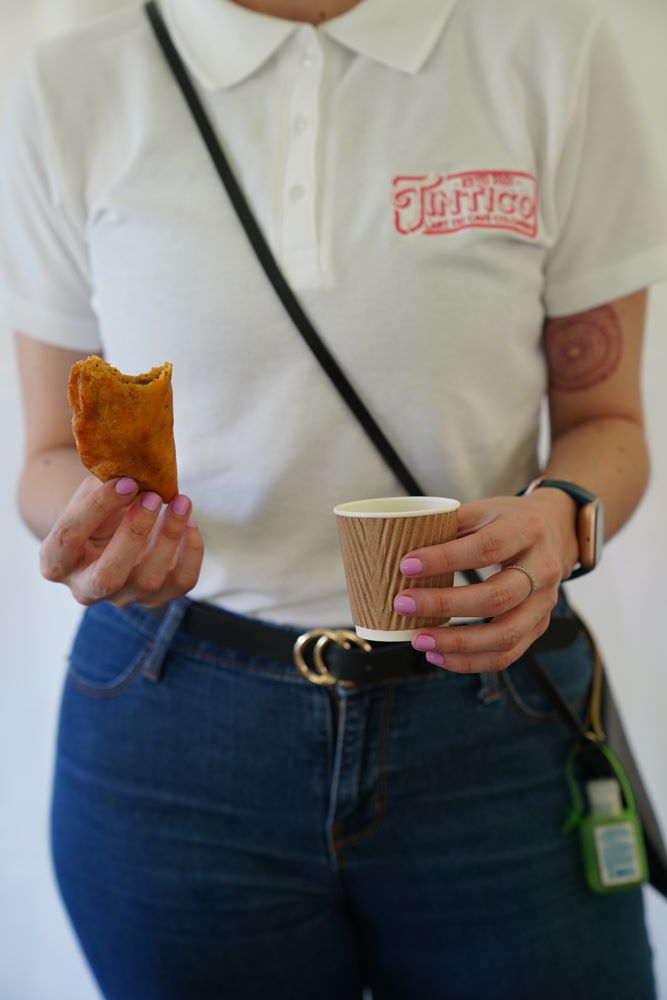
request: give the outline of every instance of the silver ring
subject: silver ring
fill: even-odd
[[[535,577],[531,570],[524,564],[513,564],[504,568],[509,569],[513,569],[521,572],[529,579],[531,587],[528,597],[532,596],[537,591],[537,582]]]

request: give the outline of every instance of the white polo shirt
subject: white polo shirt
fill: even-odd
[[[592,0],[368,0],[318,28],[259,15],[225,0],[163,0],[166,17],[261,225],[314,323],[415,475],[430,493],[468,499],[513,492],[535,475],[539,408],[546,384],[541,332],[544,315],[577,312],[648,285],[667,274],[667,212],[649,135],[607,21]],[[208,548],[197,596],[249,614],[296,624],[333,624],[349,620],[332,507],[339,501],[401,492],[291,325],[251,251],[140,8],[129,8],[37,51],[15,86],[5,118],[0,175],[1,286],[4,321],[38,339],[86,352],[103,352],[111,363],[133,374],[169,359],[174,365],[175,425],[181,489],[190,495]]]

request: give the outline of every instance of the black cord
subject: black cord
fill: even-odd
[[[331,354],[320,338],[283,275],[264,237],[233,173],[179,54],[174,45],[154,0],[149,0],[145,8],[160,45],[185,98],[208,151],[261,265],[290,317],[305,341],[349,408],[360,423],[373,444],[409,495],[425,495],[425,492],[396,452]]]

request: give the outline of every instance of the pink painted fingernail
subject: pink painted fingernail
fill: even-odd
[[[188,498],[182,495],[179,495],[173,500],[171,505],[174,513],[178,516],[183,516],[188,512],[190,505]]]
[[[411,615],[415,614],[417,609],[415,601],[411,598],[407,596],[399,596],[394,599],[393,605],[398,614]]]
[[[426,660],[430,663],[437,666],[444,666],[444,656],[438,653],[432,652],[428,652],[426,655]]]
[[[400,564],[400,569],[404,576],[413,576],[417,575],[423,571],[423,564],[419,559],[413,558],[405,558]]]
[[[126,496],[134,492],[138,489],[137,483],[132,479],[128,477],[121,477],[115,485],[115,490],[119,495]]]
[[[141,503],[143,507],[151,512],[157,511],[161,505],[162,501],[160,496],[156,493],[152,492],[146,492],[141,499]]]
[[[428,635],[423,634],[416,637],[413,641],[413,647],[420,651],[434,650],[436,643],[434,638]]]
[[[191,516],[190,516],[187,522],[187,527],[190,528],[196,528],[197,526],[195,519]]]

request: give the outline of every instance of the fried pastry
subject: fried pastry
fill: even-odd
[[[74,364],[70,374],[68,392],[74,437],[81,461],[87,469],[103,482],[116,477],[125,476],[135,479],[141,490],[157,492],[166,503],[178,493],[175,447],[173,434],[172,367],[170,362],[138,376],[125,375],[95,355]]]

